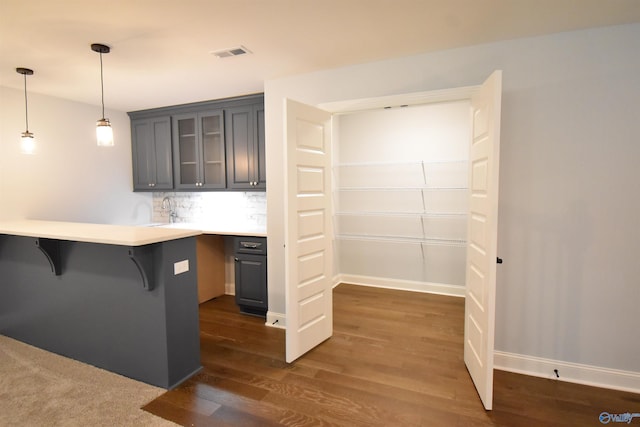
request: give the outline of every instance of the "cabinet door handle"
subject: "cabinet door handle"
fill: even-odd
[[[241,242],[241,246],[244,248],[253,249],[255,249],[261,246],[261,244],[259,243],[245,242]]]
[[[239,260],[236,256],[234,259],[235,262],[239,262]]]

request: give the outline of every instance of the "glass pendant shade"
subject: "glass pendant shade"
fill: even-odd
[[[21,133],[20,150],[23,154],[35,154],[36,150],[36,142],[34,134],[28,131],[26,131]]]
[[[96,126],[97,146],[107,147],[114,146],[113,131],[109,119],[101,118],[103,119],[98,120]]]

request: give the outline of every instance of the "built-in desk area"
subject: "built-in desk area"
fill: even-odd
[[[167,389],[174,387],[200,369],[198,309],[196,263],[196,237],[201,231],[180,228],[146,227],[26,220],[20,221],[0,222],[0,334],[122,375]]]

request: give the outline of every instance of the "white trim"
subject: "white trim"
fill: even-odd
[[[418,292],[429,293],[452,296],[461,297],[465,297],[465,287],[438,283],[412,281],[356,275],[341,274],[336,277],[335,283],[347,283],[357,285]]]
[[[636,393],[640,393],[640,373],[574,363],[543,358],[498,351],[494,351],[494,368],[515,373],[581,384]],[[553,372],[557,368],[559,379]]]
[[[282,329],[286,329],[286,316],[285,314],[268,311],[266,317],[265,325],[271,327]]]
[[[407,105],[418,105],[445,102],[452,102],[471,99],[472,95],[478,91],[481,86],[467,86],[465,87],[410,93],[370,98],[332,102],[319,104],[317,107],[323,110],[333,113],[348,113],[388,107],[397,107]]]
[[[334,288],[340,284],[341,282],[341,275],[334,275],[332,281],[333,279],[333,283],[332,288]]]
[[[231,283],[227,282],[225,284],[225,295],[230,295],[235,296],[235,283]]]

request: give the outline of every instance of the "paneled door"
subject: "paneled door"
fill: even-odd
[[[331,336],[333,328],[332,303],[332,228],[331,175],[331,113],[290,100],[286,100],[286,160],[285,277],[287,322],[286,329],[286,361],[290,363]]]
[[[502,71],[495,71],[483,84],[477,94],[472,96],[472,137],[469,162],[470,192],[466,276],[464,346],[464,361],[486,410],[492,409],[496,278],[498,214],[498,192]]]

